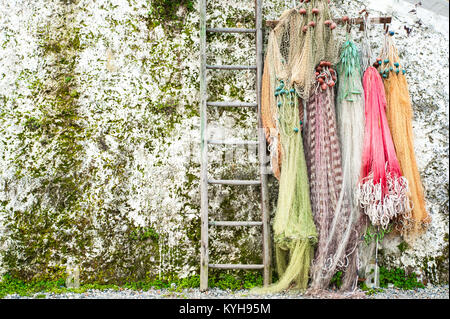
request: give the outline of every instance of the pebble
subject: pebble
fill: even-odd
[[[83,293],[76,293],[70,292],[61,294],[57,294],[49,292],[41,293],[36,293],[32,296],[21,296],[17,294],[12,294],[4,297],[4,299],[108,299],[449,299],[449,285],[444,285],[440,286],[428,286],[422,289],[408,290],[403,290],[395,288],[384,288],[382,292],[379,292],[369,296],[359,289],[353,293],[342,293],[330,290],[324,292],[320,295],[311,295],[293,291],[287,291],[271,294],[255,294],[247,290],[232,291],[213,288],[206,292],[202,292],[198,289],[189,288],[178,291],[171,289],[153,289],[146,291],[125,289],[119,290],[107,289],[102,291],[98,290],[88,290]]]

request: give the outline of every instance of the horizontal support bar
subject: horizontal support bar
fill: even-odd
[[[216,33],[256,33],[256,29],[235,28],[234,28],[207,28],[206,30],[207,32]]]
[[[254,264],[246,264],[248,265],[240,264],[209,264],[208,266],[209,268],[220,269],[263,269],[264,267],[264,265]]]
[[[391,23],[392,19],[392,17],[378,17],[374,18],[370,18],[369,20],[371,24],[387,24]],[[349,24],[364,24],[364,22],[363,18],[350,18],[348,21]],[[267,20],[266,22],[266,26],[270,28],[275,28],[276,26],[279,22],[279,20]],[[346,22],[341,18],[337,18],[332,20],[338,24],[345,24]]]
[[[244,226],[262,226],[263,224],[262,222],[246,221],[212,221],[208,223],[210,224],[208,225],[215,226],[229,226],[233,227]]]
[[[208,140],[208,144],[221,145],[258,145],[259,142],[257,141],[236,141],[218,140]]]
[[[208,69],[227,70],[256,70],[256,66],[252,66],[234,65],[206,65],[207,70]]]
[[[261,183],[261,181],[243,180],[208,180],[208,183],[211,184],[230,185],[239,185],[245,186],[260,185]]]
[[[255,103],[236,102],[207,102],[207,106],[220,107],[256,107],[259,105]]]

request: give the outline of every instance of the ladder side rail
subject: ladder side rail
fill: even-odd
[[[208,288],[208,277],[209,251],[208,224],[209,220],[208,213],[208,174],[207,169],[208,163],[207,150],[208,152],[207,135],[207,107],[206,103],[207,99],[206,54],[206,0],[200,0],[200,73],[200,99],[201,141],[201,174],[200,178],[201,198],[201,240],[200,273],[200,290],[205,292]]]
[[[262,123],[261,108],[261,95],[262,85],[263,63],[263,37],[262,14],[262,0],[255,0],[256,31],[256,64],[257,68],[256,75],[256,93],[258,108],[258,138],[259,142],[258,151],[260,165],[261,185],[261,205],[263,228],[263,258],[264,270],[263,272],[264,286],[268,286],[271,282],[271,258],[269,213],[269,206],[267,180],[266,152],[267,148],[266,140]]]

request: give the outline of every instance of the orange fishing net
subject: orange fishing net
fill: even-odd
[[[406,238],[411,239],[425,230],[431,219],[426,210],[424,196],[424,192],[417,166],[414,150],[412,122],[412,118],[413,114],[408,89],[407,81],[405,75],[406,71],[400,63],[398,52],[393,42],[391,35],[386,35],[385,44],[381,56],[381,71],[384,82],[387,104],[386,114],[397,156],[403,175],[408,181],[410,192],[410,198],[413,204],[412,216],[408,218],[399,217],[397,228]]]
[[[266,58],[262,82],[261,116],[263,126],[265,129],[265,135],[271,149],[270,153],[271,155],[271,165],[274,176],[279,180],[281,171],[281,144],[276,142],[280,140],[280,136],[276,124],[276,114],[271,106],[275,104],[275,100],[274,89],[271,83],[270,78],[269,67],[270,63],[267,56]]]

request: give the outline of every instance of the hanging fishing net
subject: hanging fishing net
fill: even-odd
[[[337,62],[337,47],[332,35],[333,29],[337,26],[332,22],[327,0],[313,0],[307,3],[302,3],[300,7],[287,10],[282,14],[277,25],[271,32],[269,36],[262,83],[262,90],[261,113],[263,125],[269,146],[272,169],[276,178],[280,179],[282,150],[280,143],[280,136],[277,127],[277,107],[274,94],[275,88],[279,80],[283,80],[286,85],[295,89],[300,98],[308,99],[311,88],[314,82],[315,66],[322,60],[327,60],[333,63]]]
[[[312,88],[306,109],[306,120],[304,137],[305,153],[310,181],[311,204],[315,223],[318,229],[319,237],[311,272],[312,280],[311,285],[312,291],[327,289],[332,278],[338,269],[345,269],[348,263],[349,241],[353,233],[349,196],[343,190],[343,177],[340,147],[337,132],[335,109],[334,77],[335,73],[329,61],[324,61],[316,68],[317,74],[317,84]]]
[[[302,142],[301,123],[299,112],[299,99],[295,90],[286,85],[282,79],[275,91],[277,107],[278,127],[282,151],[282,166],[279,185],[278,203],[273,228],[274,232],[275,254],[278,275],[280,279],[277,283],[261,290],[263,292],[272,292],[284,290],[290,287],[303,290],[307,288],[310,264],[313,256],[314,246],[317,240],[316,230],[311,213],[307,172]]]
[[[342,290],[355,290],[358,278],[358,246],[360,242],[361,235],[367,222],[365,217],[362,213],[355,194],[358,185],[361,168],[362,151],[364,135],[364,93],[361,80],[361,74],[359,54],[358,50],[354,42],[349,39],[349,34],[347,34],[347,39],[342,45],[339,64],[337,66],[337,70],[339,78],[338,87],[338,95],[336,107],[336,117],[340,141],[342,160],[342,186],[343,196],[349,198],[350,206],[350,213],[349,222],[345,231],[351,231],[346,251],[347,263],[343,278],[342,285]]]
[[[307,288],[311,262],[314,255],[314,246],[317,241],[317,234],[311,210],[307,170],[302,139],[303,99],[307,98],[315,81],[315,66],[322,60],[336,61],[336,48],[331,31],[336,27],[331,21],[327,0],[314,0],[304,4],[299,8],[286,10],[281,16],[278,24],[269,35],[262,85],[262,119],[269,145],[272,169],[279,182],[279,191],[277,207],[273,225],[276,263],[279,281],[272,286],[254,290],[258,292],[271,292],[283,290],[292,286],[303,290]]]
[[[365,95],[365,115],[366,117],[361,176],[361,178],[356,195],[365,212],[368,216],[372,225],[386,230],[391,222],[402,214],[406,219],[411,210],[410,202],[408,196],[409,193],[408,182],[402,175],[400,167],[397,158],[386,116],[386,101],[384,89],[381,77],[377,70],[372,65],[364,72],[363,84]]]
[[[379,61],[382,62],[379,68],[382,73],[387,103],[386,114],[393,141],[403,176],[407,179],[410,192],[410,198],[412,202],[412,210],[411,214],[403,214],[398,218],[396,228],[404,235],[406,239],[412,239],[418,234],[425,230],[431,219],[426,210],[423,188],[415,159],[412,123],[412,110],[406,77],[405,75],[406,71],[400,62],[397,50],[393,42],[392,36],[387,34],[385,38],[385,43]]]

